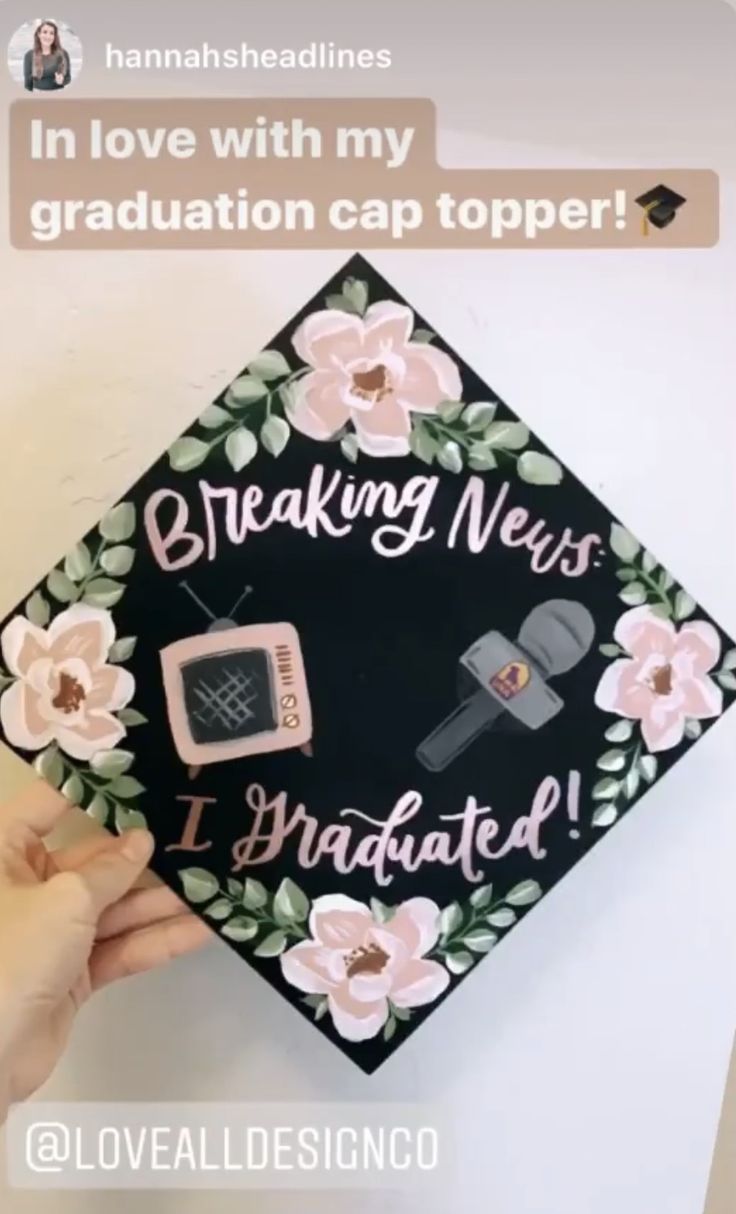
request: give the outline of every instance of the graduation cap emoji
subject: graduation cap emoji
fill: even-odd
[[[417,748],[416,757],[428,771],[442,771],[500,718],[508,716],[526,730],[537,731],[561,711],[565,702],[546,681],[573,668],[589,651],[595,635],[595,625],[588,609],[576,601],[550,600],[533,608],[522,625],[515,643],[496,630],[484,634],[461,656],[459,688],[461,703]]]
[[[678,209],[687,201],[684,197],[664,185],[659,185],[636,198],[637,204],[643,207],[642,232],[645,236],[649,234],[649,223],[653,224],[657,229],[663,229],[673,221]]]

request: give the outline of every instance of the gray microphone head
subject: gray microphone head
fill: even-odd
[[[547,677],[565,673],[578,663],[590,650],[595,634],[594,620],[587,608],[578,602],[566,600],[550,600],[532,609],[520,629],[517,642]]]

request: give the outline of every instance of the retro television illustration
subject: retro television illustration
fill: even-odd
[[[299,636],[293,625],[283,622],[239,626],[232,617],[252,589],[248,586],[226,618],[218,618],[184,581],[181,585],[211,620],[206,633],[176,641],[162,650],[160,654],[169,721],[176,750],[181,760],[192,768],[292,748],[307,748],[312,735],[312,714]]]

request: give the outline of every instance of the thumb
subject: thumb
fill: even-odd
[[[92,857],[75,871],[86,889],[95,921],[107,909],[129,892],[147,865],[154,848],[154,840],[150,832],[143,830],[132,830],[115,840],[110,848]]]

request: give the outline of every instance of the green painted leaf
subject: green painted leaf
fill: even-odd
[[[526,446],[530,437],[528,427],[520,422],[508,420],[492,422],[484,432],[484,442],[493,447],[503,448],[509,450],[520,450]]]
[[[497,407],[495,403],[483,401],[479,401],[471,403],[467,406],[463,414],[463,421],[466,427],[472,431],[477,431],[484,430],[492,423]]]
[[[139,780],[132,776],[123,774],[115,778],[109,786],[108,790],[110,794],[123,799],[128,799],[137,796],[146,790]]]
[[[259,957],[268,958],[275,957],[282,953],[287,943],[287,937],[283,930],[277,929],[267,935],[264,939],[254,950],[254,955]]]
[[[326,305],[328,309],[341,311],[356,315],[358,311],[354,303],[343,294],[331,294],[326,297]]]
[[[672,614],[672,607],[667,603],[659,602],[650,605],[650,611],[659,618],[670,618]]]
[[[648,783],[652,783],[656,779],[658,765],[656,757],[652,755],[646,755],[641,757],[638,764],[640,773]]]
[[[99,752],[92,757],[90,765],[95,773],[108,779],[121,775],[129,770],[134,760],[134,754],[121,748]]]
[[[99,531],[102,537],[109,542],[118,543],[125,541],[131,538],[135,531],[136,525],[136,508],[132,502],[121,502],[110,510],[103,518],[99,526]]]
[[[61,793],[71,804],[76,806],[80,805],[84,797],[84,786],[82,781],[78,775],[72,774],[61,787]]]
[[[656,557],[649,551],[645,550],[641,558],[642,568],[645,573],[650,574],[656,569],[658,563]]]
[[[609,544],[612,552],[623,561],[629,563],[635,559],[640,550],[639,541],[628,531],[618,523],[612,523],[611,527]]]
[[[700,720],[692,718],[686,721],[685,728],[685,734],[688,739],[693,740],[697,740],[702,734],[702,726]]]
[[[107,823],[109,812],[109,805],[106,799],[99,793],[95,795],[87,806],[85,812],[94,820],[104,827]]]
[[[609,727],[605,732],[605,736],[606,740],[616,743],[626,742],[631,738],[634,728],[633,720],[625,719],[621,719]]]
[[[600,828],[610,827],[618,818],[619,814],[615,803],[612,802],[596,807],[591,819],[593,827]]]
[[[100,563],[105,572],[114,576],[124,576],[130,572],[135,558],[135,551],[131,546],[119,545],[108,549],[101,556]]]
[[[228,878],[227,883],[227,888],[230,895],[237,900],[241,900],[244,892],[244,883],[234,878]]]
[[[64,571],[69,579],[75,582],[79,582],[88,575],[92,567],[92,559],[88,546],[82,541],[66,556],[64,564]]]
[[[232,909],[232,903],[226,898],[218,898],[205,909],[204,913],[207,917],[217,921],[224,921],[230,917]]]
[[[359,455],[359,447],[357,438],[355,434],[349,433],[344,436],[340,443],[341,452],[350,463],[356,463]]]
[[[352,306],[356,313],[363,315],[367,306],[369,295],[367,282],[353,278],[349,278],[344,281],[342,288],[342,293]]]
[[[618,794],[620,790],[620,783],[613,778],[607,777],[598,782],[594,787],[592,793],[593,800],[603,800],[615,798]]]
[[[736,673],[729,670],[725,670],[718,673],[716,677],[718,684],[725,690],[732,691],[736,691]]]
[[[441,420],[447,424],[451,423],[458,419],[462,413],[464,408],[464,401],[445,400],[438,407],[437,412]]]
[[[732,648],[731,650],[727,651],[723,658],[722,667],[725,670],[732,670],[736,669],[736,648]]]
[[[264,906],[268,899],[267,891],[261,882],[251,878],[247,878],[245,882],[243,898],[243,903],[247,909],[255,910]]]
[[[447,441],[439,449],[437,456],[438,463],[446,470],[456,474],[462,471],[463,465],[461,451],[459,445],[453,441]]]
[[[624,652],[616,643],[604,643],[599,646],[599,650],[602,655],[609,658],[615,658],[621,656]]]
[[[228,435],[225,445],[226,455],[234,471],[239,472],[253,459],[257,452],[258,444],[255,435],[250,431],[241,427]]]
[[[491,884],[487,884],[474,889],[470,896],[470,902],[473,907],[477,909],[483,909],[491,903],[493,889]]]
[[[226,402],[235,407],[241,407],[263,398],[268,392],[267,385],[258,377],[251,375],[244,375],[234,380],[229,387],[226,394]]]
[[[639,582],[632,582],[625,586],[619,593],[620,600],[629,606],[636,606],[644,604],[647,598],[647,592],[645,586]]]
[[[659,576],[659,586],[661,590],[666,591],[670,589],[675,583],[674,577],[668,570],[663,569]]]
[[[326,995],[315,1009],[314,1014],[314,1019],[317,1023],[328,1012],[328,1000]]]
[[[423,328],[418,328],[414,330],[410,340],[423,344],[427,344],[432,342],[436,335],[430,330]]]
[[[191,903],[199,904],[208,901],[219,892],[219,882],[216,876],[201,867],[192,867],[179,872],[179,877],[182,882],[185,896]]]
[[[622,770],[626,765],[626,755],[624,751],[617,749],[612,749],[603,754],[597,761],[597,765],[601,770],[609,772],[614,772]]]
[[[178,472],[187,472],[199,467],[206,459],[210,451],[209,443],[191,436],[185,436],[176,440],[168,450],[169,461],[172,469]]]
[[[521,907],[529,905],[537,901],[542,895],[542,890],[538,882],[532,879],[528,879],[515,886],[505,897],[505,902],[515,907]]]
[[[389,1000],[389,1004],[390,1012],[397,1021],[406,1022],[410,1020],[411,1016],[411,1009],[398,1006]]]
[[[35,591],[28,599],[25,604],[25,612],[26,616],[30,622],[38,627],[43,628],[48,625],[50,618],[50,608],[48,602],[40,591]]]
[[[486,916],[486,921],[490,926],[502,929],[506,929],[512,926],[516,921],[516,915],[513,909],[509,907],[500,907],[495,910]]]
[[[283,452],[289,440],[291,433],[291,428],[285,419],[272,414],[264,423],[260,432],[260,440],[262,445],[272,456],[277,457]]]
[[[118,639],[112,646],[109,653],[109,661],[115,663],[124,662],[131,658],[135,650],[137,642],[137,638],[133,637],[126,637]]]
[[[490,951],[493,946],[497,943],[498,937],[494,932],[484,928],[479,928],[473,930],[465,935],[462,939],[463,944],[474,952],[484,954]]]
[[[409,439],[410,448],[413,454],[424,463],[428,465],[432,464],[439,445],[425,427],[420,423],[415,425],[411,432]]]
[[[525,451],[520,457],[517,464],[517,472],[523,481],[537,485],[557,485],[562,481],[563,473],[561,465],[552,457],[532,451]]]
[[[198,418],[199,423],[203,428],[211,430],[220,429],[225,425],[233,421],[232,416],[228,410],[216,404],[210,404]]]
[[[480,472],[490,471],[497,466],[497,460],[491,448],[480,442],[470,444],[468,458],[468,465],[473,471]]]
[[[125,586],[109,578],[102,577],[94,579],[87,584],[82,600],[86,604],[100,608],[109,609],[116,605],[124,594]]]
[[[290,375],[290,368],[285,356],[275,349],[268,349],[263,351],[253,360],[248,365],[248,373],[257,380],[269,381]]]
[[[77,594],[76,588],[70,577],[60,570],[54,569],[49,574],[47,580],[47,587],[49,594],[59,602],[64,604],[72,602],[76,598]]]
[[[64,781],[65,769],[65,763],[57,748],[53,745],[48,747],[37,756],[33,764],[35,771],[55,789],[59,789]]]
[[[445,965],[450,972],[456,975],[461,975],[471,968],[474,963],[474,958],[472,954],[465,950],[454,950],[445,956]]]
[[[459,928],[463,921],[463,916],[461,908],[457,902],[453,902],[447,906],[441,911],[438,925],[440,933],[445,938],[449,936]]]
[[[639,574],[638,570],[629,566],[618,569],[616,575],[617,579],[625,583],[637,580]]]
[[[221,935],[235,942],[247,942],[257,935],[258,929],[258,923],[253,919],[242,916],[235,916],[226,924],[220,929]]]
[[[384,1025],[382,1036],[384,1042],[390,1041],[394,1035],[397,1027],[397,1022],[394,1016],[390,1015]]]
[[[637,765],[630,769],[625,778],[623,787],[626,798],[630,800],[635,797],[639,789],[640,783],[640,773]]]
[[[389,922],[393,917],[396,911],[395,907],[386,905],[373,896],[370,900],[370,906],[374,919],[381,924]]]
[[[144,715],[134,708],[127,707],[118,711],[117,716],[120,722],[127,727],[134,727],[140,725],[148,724],[148,719]]]
[[[147,821],[144,815],[140,811],[127,809],[124,805],[116,805],[115,810],[115,824],[118,834],[122,834],[129,830],[138,829],[145,829],[147,826]]]
[[[308,917],[310,906],[309,900],[300,887],[287,877],[282,880],[277,890],[274,900],[274,911],[282,915],[289,921],[301,922]]]
[[[677,620],[683,620],[691,616],[695,609],[697,604],[694,598],[683,590],[679,590],[675,598],[674,617]]]

